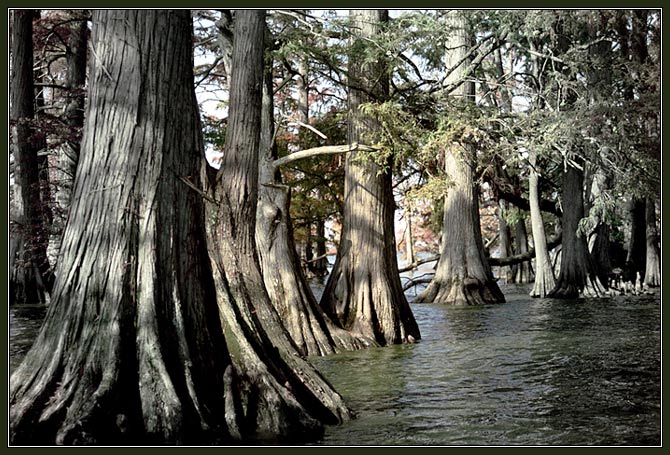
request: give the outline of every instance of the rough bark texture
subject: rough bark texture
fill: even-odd
[[[86,79],[88,44],[88,30],[86,18],[87,14],[79,10],[68,12],[68,19],[72,20],[69,26],[70,32],[67,36],[65,87],[67,87],[65,108],[63,119],[70,129],[68,133],[68,138],[59,151],[57,168],[54,173],[57,186],[55,197],[54,221],[52,228],[51,248],[54,255],[58,255],[63,231],[67,219],[71,198],[73,182],[79,157],[81,142],[81,132],[84,121],[85,95],[84,90]]]
[[[432,302],[459,305],[469,305],[504,302],[504,296],[496,283],[485,255],[481,234],[477,186],[472,178],[476,165],[476,151],[469,145],[454,145],[444,151],[446,173],[450,176],[453,185],[445,199],[440,260],[437,265],[435,276],[427,288],[417,297],[416,302]],[[470,36],[464,16],[457,10],[449,13],[449,26],[452,31],[451,38],[447,44],[447,64],[449,68],[459,65],[451,74],[447,83],[460,79],[467,65],[466,55],[469,48]],[[465,81],[452,94],[468,100],[474,98],[474,83]]]
[[[259,170],[259,148],[260,144],[265,16],[264,10],[240,10],[235,13],[234,36],[230,82],[230,106],[225,149],[220,169],[208,191],[208,246],[217,289],[217,301],[222,317],[222,325],[237,373],[237,393],[244,411],[246,432],[251,438],[287,440],[316,438],[322,431],[322,423],[335,424],[349,418],[349,412],[338,395],[327,382],[300,354],[272,305],[263,281],[255,241]]]
[[[656,222],[656,209],[655,202],[652,198],[647,198],[646,203],[646,263],[644,280],[644,284],[650,287],[661,287],[661,282],[660,252],[659,245],[659,237]]]
[[[256,222],[256,240],[264,283],[274,307],[277,311],[282,322],[302,355],[324,355],[346,350],[352,350],[369,346],[369,341],[356,339],[352,334],[334,325],[318,304],[307,282],[295,247],[290,216],[290,187],[282,184],[280,175],[275,169],[273,96],[272,92],[271,55],[266,51],[266,68],[263,88],[259,172],[259,193]]]
[[[604,289],[594,270],[589,253],[586,239],[583,234],[577,232],[579,221],[584,217],[583,192],[583,171],[573,166],[568,164],[563,175],[563,182],[562,195],[563,207],[562,226],[563,238],[561,256],[560,272],[555,286],[547,296],[554,298],[560,298],[573,299],[581,296],[590,297],[596,297],[604,294]]]
[[[351,152],[347,158],[345,172],[343,227],[336,261],[327,283],[320,303],[327,313],[344,328],[359,336],[375,341],[381,345],[411,342],[420,337],[418,327],[402,289],[399,277],[395,250],[394,217],[394,204],[391,181],[390,165],[383,172],[378,164],[359,156],[359,152]],[[355,60],[356,54],[352,52],[349,70],[349,104],[350,114],[348,138],[350,143],[372,144],[377,141],[376,132],[379,127],[373,119],[362,115],[359,111],[359,105],[369,101],[377,101],[388,95],[388,74],[382,57],[375,63],[361,64]],[[363,45],[365,38],[373,38],[379,33],[381,23],[388,19],[388,10],[351,10],[351,18],[356,36],[353,43],[353,48]]]
[[[33,26],[32,22],[34,13],[30,10],[15,10],[13,14],[12,33],[12,48],[11,103],[12,149],[15,160],[15,176],[16,182],[14,194],[17,201],[13,208],[11,231],[11,251],[16,255],[10,258],[10,303],[44,303],[53,285],[54,275],[47,257],[48,231],[45,225],[43,207],[40,188],[37,152],[39,148],[34,125],[35,111],[34,107],[35,99],[33,79],[33,47],[32,42]]]
[[[478,197],[472,177],[474,155],[463,150],[463,155],[456,156],[454,148],[445,152],[446,169],[452,180],[453,184],[445,198],[441,253],[434,278],[425,290],[416,298],[417,303],[431,302],[455,305],[473,305],[505,302],[504,296],[496,283],[485,255],[480,232]]]
[[[93,49],[97,60],[92,73],[86,126],[73,193],[70,220],[65,230],[52,303],[43,326],[31,350],[10,378],[10,438],[15,444],[165,444],[228,441],[236,432],[235,414],[230,412],[232,399],[230,361],[222,335],[205,244],[203,201],[181,179],[195,179],[203,150],[192,76],[191,21],[188,11],[100,11],[94,11]]]

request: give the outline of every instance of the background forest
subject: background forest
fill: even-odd
[[[570,302],[627,295],[658,295],[661,282],[660,233],[661,143],[661,10],[590,10],[12,10],[10,15],[9,292],[11,306],[46,304],[48,311],[31,349],[12,373],[10,388],[10,439],[12,443],[107,444],[187,444],[311,440],[323,434],[323,425],[340,424],[355,416],[335,387],[314,367],[311,357],[396,345],[411,345],[422,339],[422,328],[414,313],[420,303],[480,307],[508,301],[507,284],[523,284],[529,296]]]

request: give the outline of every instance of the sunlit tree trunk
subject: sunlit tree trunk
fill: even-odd
[[[659,237],[656,222],[656,209],[655,202],[652,198],[647,198],[646,203],[646,262],[644,284],[650,287],[660,287],[661,285]]]
[[[555,287],[555,279],[552,265],[548,251],[544,224],[540,209],[539,198],[539,177],[537,163],[537,157],[535,151],[529,151],[529,158],[530,169],[529,174],[529,196],[531,223],[534,247],[536,256],[535,265],[535,275],[534,286],[530,293],[531,297],[544,297]]]
[[[457,305],[472,305],[505,302],[504,296],[495,281],[485,254],[481,235],[478,188],[473,178],[476,167],[476,152],[470,144],[454,144],[444,150],[445,171],[453,183],[445,199],[441,248],[441,253],[434,278],[425,290],[417,297],[416,302],[432,302]],[[447,25],[451,31],[451,37],[447,44],[447,68],[457,67],[449,76],[448,81],[460,80],[464,77],[468,59],[467,54],[471,37],[464,17],[460,11],[449,11]],[[452,94],[470,102],[474,97],[474,83],[465,80]]]
[[[284,327],[266,290],[256,244],[256,221],[259,191],[259,154],[262,134],[270,133],[262,130],[262,100],[265,39],[265,12],[261,10],[237,10],[234,15],[234,32],[231,66],[229,115],[225,146],[220,169],[207,191],[207,233],[208,247],[217,290],[217,301],[222,317],[222,325],[237,373],[237,394],[246,413],[244,423],[253,438],[301,439],[319,437],[323,423],[334,424],[349,418],[349,412],[339,396],[328,383],[304,358]]]
[[[224,384],[230,377],[230,359],[223,339],[205,245],[204,214],[200,195],[190,189],[181,179],[195,179],[203,149],[193,88],[191,34],[191,21],[188,11],[96,10],[94,14],[93,51],[98,59],[91,77],[87,122],[73,192],[70,220],[65,231],[52,302],[43,327],[23,362],[13,373],[10,384],[10,438],[15,444],[96,444],[181,443],[230,440],[237,426],[232,404],[234,391]],[[224,414],[230,415],[231,426],[227,424]]]
[[[270,51],[266,51],[266,65],[264,73],[261,124],[259,172],[259,194],[255,233],[263,279],[271,301],[285,327],[302,355],[325,355],[340,351],[356,349],[371,345],[365,340],[358,340],[350,333],[336,326],[319,306],[310,288],[305,276],[295,247],[290,216],[290,187],[282,184],[279,170],[274,167],[276,151],[274,145],[274,123],[272,83],[272,59]]]
[[[358,336],[365,337],[382,345],[412,342],[420,337],[418,327],[402,289],[397,266],[394,221],[395,206],[392,193],[391,156],[385,157],[386,170],[382,165],[360,156],[360,152],[351,152],[347,158],[345,168],[344,208],[342,233],[336,261],[327,283],[320,303],[327,313],[343,327]],[[349,105],[350,113],[348,139],[350,143],[373,145],[378,139],[379,126],[375,120],[361,113],[359,109],[363,103],[382,101],[388,94],[388,72],[381,55],[372,62],[359,60],[361,48],[369,45],[367,40],[375,39],[380,32],[382,24],[388,20],[388,10],[351,10],[351,17],[354,36],[349,69]]]
[[[67,89],[63,119],[69,128],[65,142],[59,150],[57,167],[54,172],[57,188],[55,196],[54,222],[52,228],[52,249],[57,256],[63,231],[66,222],[71,200],[72,188],[80,151],[81,141],[81,133],[84,121],[85,95],[85,87],[87,68],[88,40],[87,11],[74,10],[68,12],[68,18],[72,21],[69,25],[69,33],[65,39],[67,45],[65,58],[66,64],[65,85]]]

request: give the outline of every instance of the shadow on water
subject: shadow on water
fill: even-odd
[[[357,415],[356,419],[339,426],[328,427],[320,445],[659,445],[661,437],[660,295],[571,300],[533,299],[528,297],[526,287],[504,287],[507,303],[480,307],[451,307],[429,304],[410,304],[422,332],[422,340],[416,344],[376,348],[311,359],[341,394]],[[10,338],[9,342],[10,372],[15,368],[32,344],[46,312],[45,306],[10,307],[9,314]],[[325,283],[312,283],[317,297]]]

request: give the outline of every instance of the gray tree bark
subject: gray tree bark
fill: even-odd
[[[327,313],[343,327],[356,335],[384,345],[411,342],[420,338],[419,330],[401,286],[396,259],[394,225],[394,204],[391,181],[391,154],[382,165],[360,156],[360,152],[351,152],[347,158],[345,166],[345,202],[341,240],[336,261],[328,280],[320,303]],[[388,20],[388,10],[351,10],[351,17],[354,36],[349,71],[349,105],[350,113],[348,139],[350,143],[374,144],[377,140],[378,125],[374,119],[364,116],[359,110],[360,104],[382,100],[388,93],[388,73],[382,55],[373,63],[356,60],[366,40],[373,39],[379,34],[383,23]]]
[[[85,88],[87,69],[88,39],[87,13],[79,10],[68,11],[68,19],[72,20],[68,27],[70,32],[65,38],[66,46],[66,57],[65,86],[67,87],[65,108],[63,118],[70,129],[67,139],[60,149],[58,157],[58,165],[54,173],[57,186],[55,197],[54,221],[52,227],[52,244],[51,248],[57,257],[63,232],[66,223],[70,205],[73,184],[80,152],[81,136],[84,120],[85,96]]]
[[[319,306],[307,282],[295,247],[290,216],[290,187],[282,184],[280,172],[275,165],[276,161],[276,151],[274,145],[274,117],[272,85],[272,56],[268,49],[266,57],[263,86],[261,124],[259,173],[259,192],[255,233],[263,279],[271,301],[288,333],[302,355],[325,355],[337,352],[362,348],[370,345],[368,340],[358,339],[348,332],[336,326]],[[266,43],[270,41],[269,30],[267,30]]]
[[[425,290],[417,297],[416,302],[432,302],[459,305],[469,305],[504,302],[504,296],[496,283],[485,255],[481,234],[479,213],[478,192],[473,177],[476,166],[476,152],[469,144],[447,147],[444,152],[445,170],[454,183],[444,201],[444,211],[441,253],[434,278]],[[456,69],[450,74],[447,84],[461,79],[467,65],[466,56],[471,38],[465,19],[459,11],[450,11],[448,18],[448,25],[452,31],[451,37],[447,45],[447,67]],[[474,84],[464,80],[452,94],[468,101],[474,100]]]
[[[314,438],[322,432],[322,424],[336,424],[351,417],[341,398],[328,383],[302,356],[286,330],[272,304],[264,283],[255,239],[259,186],[259,153],[262,130],[262,102],[265,14],[264,10],[238,10],[234,16],[234,34],[231,65],[229,114],[225,150],[219,170],[207,189],[208,223],[208,247],[217,290],[217,301],[222,318],[222,324],[238,377],[237,393],[246,412],[245,422],[246,432],[256,439],[276,438],[280,440]]]
[[[562,192],[563,209],[562,224],[563,238],[561,256],[560,272],[555,286],[547,296],[554,298],[574,299],[581,296],[590,297],[595,297],[604,295],[604,289],[595,272],[589,252],[585,235],[578,233],[578,223],[584,217],[583,194],[583,171],[569,164],[563,175]]]
[[[646,260],[644,284],[650,287],[661,287],[661,274],[659,240],[659,236],[656,221],[656,208],[655,201],[651,198],[647,198],[646,203]]]
[[[70,219],[65,231],[52,302],[45,322],[33,346],[10,379],[10,440],[16,444],[166,444],[229,441],[239,432],[234,403],[237,392],[232,389],[231,362],[221,330],[205,244],[204,213],[200,195],[188,188],[181,179],[196,179],[203,148],[193,87],[191,33],[192,25],[188,11],[96,10],[93,15],[94,29],[92,51],[96,57],[89,90],[89,103],[77,177],[74,184]]]

